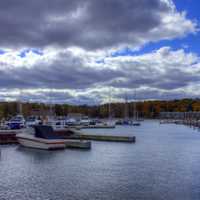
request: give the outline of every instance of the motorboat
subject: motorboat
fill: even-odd
[[[90,149],[91,147],[91,143],[90,141],[71,139],[64,139],[67,137],[71,135],[72,134],[76,134],[71,130],[69,130],[63,134],[61,130],[61,133],[60,130],[54,131],[53,127],[52,126],[44,125],[37,125],[26,129],[26,131],[25,132],[17,134],[16,137],[19,143],[20,144],[25,147],[40,149],[47,150],[51,150],[69,148],[73,148]]]
[[[66,118],[65,125],[68,126],[75,126],[80,125],[80,121],[79,121],[74,118],[68,118],[67,120]]]
[[[139,121],[132,121],[132,124],[130,125],[136,126],[140,126],[141,125]]]
[[[14,117],[13,117],[7,122],[6,123],[7,126],[11,129],[20,129],[25,127],[25,120],[23,116],[22,115],[18,115]]]
[[[46,123],[46,125],[48,125],[52,127],[54,129],[52,130],[64,129],[65,127],[65,119],[53,117],[52,119],[52,117],[48,119]]]
[[[54,133],[53,129],[51,126],[43,125],[38,125],[28,129],[27,128],[26,132],[17,134],[16,136],[18,140],[18,141],[22,146],[27,147],[41,149],[50,150],[57,149],[61,149],[65,148],[66,144],[65,145],[66,140],[61,138],[62,137]]]
[[[26,121],[26,125],[27,127],[41,124],[42,122],[43,121],[39,118],[35,116],[31,116],[27,118]]]
[[[88,117],[83,117],[80,121],[80,125],[86,126],[90,125],[91,121]]]

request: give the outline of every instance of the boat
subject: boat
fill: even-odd
[[[80,127],[80,122],[74,118],[67,118],[65,122],[65,125],[68,126],[78,126],[79,125]]]
[[[52,127],[51,126],[43,125],[38,125],[31,128],[27,129],[25,133],[20,133],[16,135],[18,141],[22,146],[27,147],[41,149],[47,150],[60,149],[64,149],[66,145],[65,144],[66,140],[61,138],[60,136],[55,134]]]
[[[133,121],[131,125],[136,126],[140,126],[141,125],[139,121]]]
[[[22,115],[18,115],[14,117],[13,117],[7,122],[6,123],[7,126],[11,129],[20,129],[25,127],[25,120],[23,116]]]
[[[44,124],[47,125],[48,125],[52,127],[54,131],[55,130],[58,130],[66,128],[65,127],[65,119],[60,117],[49,117],[46,123]]]
[[[47,150],[52,150],[68,148],[73,148],[90,149],[91,147],[91,142],[89,141],[73,139],[63,139],[75,133],[71,130],[68,130],[67,135],[62,135],[62,130],[60,133],[60,130],[54,131],[52,126],[44,125],[37,125],[30,128],[25,131],[27,132],[17,134],[16,137],[20,145],[24,146],[24,147],[40,149]]]
[[[27,118],[26,121],[26,126],[28,127],[41,124],[42,122],[43,121],[39,118],[35,116],[31,116]]]
[[[91,121],[89,118],[90,117],[85,116],[81,118],[83,119],[80,120],[80,125],[86,126],[90,125]]]
[[[32,135],[29,135],[21,133],[16,136],[18,140],[18,141],[22,146],[27,147],[41,149],[47,150],[60,149],[64,149],[65,147],[65,142],[62,140],[58,139],[48,140],[50,139],[37,138]]]

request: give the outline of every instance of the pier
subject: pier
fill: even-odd
[[[126,136],[112,135],[92,134],[84,133],[81,131],[76,130],[78,129],[67,129],[63,130],[55,131],[57,135],[58,134],[61,135],[65,140],[63,148],[71,148],[90,149],[91,147],[91,141],[99,141],[116,142],[135,143],[136,141],[136,137],[134,136]],[[0,133],[0,144],[18,144],[18,141],[16,135],[17,134],[23,132],[20,130],[1,130]],[[47,142],[47,144],[49,140],[48,140],[44,142]]]
[[[65,148],[72,148],[87,149],[91,149],[91,143],[90,141],[78,140],[69,140],[71,139],[65,141]]]
[[[81,129],[108,129],[109,128],[110,129],[115,128],[115,125],[89,125],[85,126],[82,126]]]
[[[101,135],[85,134],[81,134],[79,135],[75,135],[69,136],[70,138],[75,139],[92,140],[96,141],[100,141],[117,142],[123,142],[134,143],[136,141],[136,137],[134,136],[123,136],[107,135]]]
[[[63,131],[62,134],[63,134],[65,138],[73,139],[84,140],[89,140],[100,141],[117,142],[122,142],[135,143],[136,141],[136,137],[134,136],[115,135],[96,134],[94,134],[84,133],[84,132],[72,129],[68,129],[70,130],[66,130],[65,134]],[[72,133],[73,131],[73,134],[68,134],[71,133]]]
[[[160,123],[170,123],[181,124],[189,126],[195,128],[200,128],[200,112],[161,112],[160,115]]]

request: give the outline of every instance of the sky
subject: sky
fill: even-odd
[[[21,0],[17,1],[11,0],[1,0],[0,6],[0,101],[13,101],[18,100],[26,102],[83,104],[93,105],[102,103],[124,101],[125,97],[130,101],[137,100],[196,98],[200,98],[200,25],[200,1],[196,0],[100,0],[56,0],[52,1],[44,0]]]

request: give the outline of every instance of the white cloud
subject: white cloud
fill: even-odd
[[[0,99],[15,99],[20,97],[17,93],[19,88],[23,89],[23,99],[31,99],[37,101],[48,101],[50,94],[50,88],[54,88],[55,101],[60,102],[64,101],[75,102],[106,102],[112,88],[112,100],[122,100],[124,93],[129,93],[131,97],[136,87],[141,98],[161,98],[164,93],[173,97],[179,96],[183,89],[189,96],[197,96],[199,91],[195,89],[199,83],[200,62],[198,56],[193,53],[187,53],[182,49],[174,50],[169,47],[163,47],[153,52],[140,55],[111,57],[111,54],[115,51],[128,47],[137,51],[147,44],[164,40],[170,40],[187,36],[189,34],[196,34],[198,31],[198,23],[194,20],[188,19],[186,11],[178,12],[172,0],[110,1],[89,0],[83,1],[76,0],[69,3],[63,0],[61,0],[59,5],[52,1],[47,9],[33,0],[28,3],[24,0],[27,9],[16,6],[15,4],[9,5],[5,2],[0,2],[0,13],[4,6],[12,10],[14,15],[17,16],[16,20],[15,27],[10,27],[6,17],[0,14],[1,23],[3,32],[0,32],[0,44],[4,47],[6,52],[0,55]],[[42,54],[38,54],[31,50],[27,51],[28,47],[41,49]],[[26,51],[26,56],[22,57],[19,56],[22,51]],[[32,14],[27,17],[27,12]],[[39,21],[35,20],[39,15]],[[8,36],[11,34],[16,36],[14,37]]]
[[[14,51],[10,51],[0,56],[0,62],[7,64],[2,64],[0,70],[4,73],[9,75],[6,79],[4,75],[0,75],[1,85],[1,99],[14,99],[19,98],[19,88],[23,89],[23,100],[40,101],[38,100],[48,101],[52,91],[51,88],[54,87],[53,92],[54,102],[69,102],[74,103],[89,102],[107,102],[110,92],[112,100],[123,100],[125,93],[129,94],[132,99],[136,87],[138,95],[141,99],[156,98],[162,98],[166,95],[173,97],[180,97],[180,93],[184,90],[187,95],[196,97],[199,94],[196,88],[200,83],[200,59],[195,53],[186,53],[184,49],[174,50],[169,47],[163,47],[153,52],[147,53],[142,55],[132,56],[104,57],[104,62],[96,64],[96,59],[103,56],[103,54],[76,49],[56,49],[44,50],[44,55],[33,55],[33,53],[28,53],[24,59],[17,56],[19,52]],[[8,74],[6,66],[11,66]],[[5,82],[9,79],[9,83]],[[55,83],[51,83],[53,79]]]

